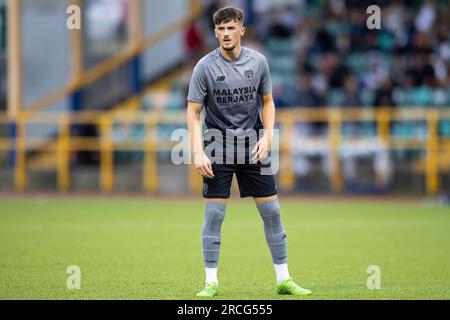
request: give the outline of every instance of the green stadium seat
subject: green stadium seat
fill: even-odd
[[[437,89],[432,92],[432,100],[433,100],[432,104],[435,106],[441,106],[446,107],[450,106],[450,91],[442,89]]]
[[[373,90],[367,89],[362,89],[360,93],[360,98],[363,104],[363,106],[373,106],[375,99],[375,93]]]
[[[432,104],[432,96],[433,98],[432,91],[428,88],[424,86],[423,86],[413,90],[413,105],[416,106],[424,106],[424,107],[428,106]]]
[[[295,73],[296,69],[296,63],[293,57],[289,56],[282,56],[280,57],[274,57],[270,59],[270,67],[272,72],[285,73]]]
[[[439,130],[439,136],[445,138],[450,138],[450,121],[446,120],[444,121],[440,121],[438,126]]]
[[[334,20],[330,20],[326,22],[325,27],[326,31],[331,34],[334,38],[336,38],[340,35],[344,34],[348,34],[350,30],[350,27],[348,23],[344,21]]]
[[[295,49],[294,45],[294,41],[292,39],[270,38],[265,42],[265,47],[269,54],[275,56],[279,55],[288,56],[293,56]]]
[[[368,68],[368,61],[367,54],[361,53],[352,53],[344,57],[344,64],[354,71],[355,73],[360,74],[367,72]]]
[[[341,106],[344,99],[344,92],[340,89],[331,89],[328,94],[326,102],[327,104],[327,106]]]

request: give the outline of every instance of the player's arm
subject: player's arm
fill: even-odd
[[[193,155],[195,167],[200,175],[206,177],[210,178],[214,177],[210,160],[209,159],[204,152],[203,147],[201,122],[200,117],[200,113],[202,108],[202,104],[190,101],[188,101],[187,116],[187,123],[191,144],[191,148]]]
[[[253,150],[251,154],[254,154],[253,161],[257,161],[263,159],[267,157],[272,145],[273,133],[275,118],[275,106],[272,94],[270,93],[262,96],[262,109],[261,114],[262,120],[264,127],[264,134],[262,138],[258,141]]]

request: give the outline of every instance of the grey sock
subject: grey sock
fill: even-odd
[[[220,251],[221,235],[221,229],[222,223],[224,219],[226,208],[226,204],[219,202],[207,202],[205,206],[205,218],[204,223],[202,229],[202,244],[204,264],[206,268],[216,268],[218,264],[218,260]]]
[[[264,222],[264,228],[266,240],[270,250],[272,258],[274,264],[280,264],[287,263],[287,243],[286,234],[283,227],[281,219],[281,212],[278,199],[257,204],[257,207],[262,218]]]

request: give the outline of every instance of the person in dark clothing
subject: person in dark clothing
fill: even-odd
[[[387,107],[394,106],[396,105],[394,100],[392,96],[392,82],[390,78],[388,76],[379,89],[375,92],[374,106],[379,107]]]

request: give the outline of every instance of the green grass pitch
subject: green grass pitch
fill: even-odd
[[[194,299],[204,280],[200,235],[203,218],[203,201],[199,200],[92,199],[39,199],[4,199],[0,200],[0,299]],[[423,207],[418,203],[318,201],[281,200],[283,220],[288,237],[289,267],[291,275],[300,285],[313,291],[313,296],[304,299],[450,299],[450,209],[437,207]],[[230,199],[222,231],[222,247],[219,265],[220,299],[293,299],[293,297],[278,297],[275,293],[275,278],[269,251],[265,242],[262,222],[252,200]],[[69,276],[66,272],[69,265],[78,265],[81,270],[81,289],[69,290],[65,284]],[[367,269],[369,265],[378,265],[381,270],[381,289],[369,290],[366,285],[369,275]]]

